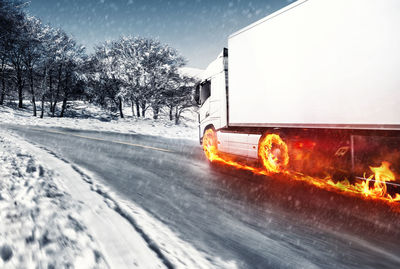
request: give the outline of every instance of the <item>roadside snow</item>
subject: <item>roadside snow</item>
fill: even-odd
[[[0,168],[7,167],[2,175],[6,182],[19,182],[12,185],[1,185],[0,193],[8,199],[0,198],[1,214],[11,214],[14,206],[8,193],[20,189],[18,199],[14,198],[15,201],[27,199],[30,206],[41,206],[38,213],[43,214],[43,221],[36,223],[39,219],[33,219],[31,211],[13,215],[21,216],[21,221],[8,225],[0,225],[1,242],[5,242],[0,248],[0,255],[4,257],[0,268],[19,267],[21,258],[25,263],[20,266],[26,268],[40,264],[39,268],[46,267],[44,263],[57,263],[54,268],[64,267],[64,261],[74,264],[76,268],[102,268],[107,266],[114,268],[237,268],[235,262],[220,259],[201,252],[180,238],[166,226],[138,206],[129,201],[123,200],[115,193],[99,183],[94,175],[66,161],[45,149],[39,148],[23,140],[15,135],[0,131],[0,142],[2,143]],[[42,231],[35,239],[35,248],[28,248],[26,238],[30,236],[30,231],[40,223]],[[46,230],[51,236],[46,236],[56,243],[55,251],[47,254],[46,248],[40,243]],[[41,199],[31,198],[26,194],[32,183],[43,192],[38,195]],[[71,216],[76,225],[69,228]],[[21,180],[21,175],[26,176],[28,184]],[[32,259],[22,258],[31,256],[35,259],[33,264]],[[48,195],[47,192],[64,195]],[[33,172],[27,167],[36,167]],[[12,257],[8,258],[10,248]],[[33,154],[38,161],[28,154]],[[43,258],[39,254],[48,255]],[[62,220],[56,221],[56,216]],[[15,179],[13,169],[17,175]],[[39,203],[42,198],[45,202]],[[7,201],[3,206],[3,200]],[[78,231],[73,227],[79,227]]]
[[[60,188],[53,179],[53,172],[47,169],[26,151],[17,146],[10,140],[0,135],[0,217],[1,221],[0,228],[0,268],[67,268],[71,267],[88,268],[108,268],[97,243],[89,232],[80,215],[82,208],[82,204]]]
[[[181,138],[193,140],[198,140],[197,113],[192,110],[185,113],[179,125],[175,125],[174,121],[170,121],[165,113],[160,115],[158,121],[151,118],[138,118],[129,116],[131,113],[129,108],[125,108],[125,113],[126,117],[123,119],[115,117],[111,117],[109,113],[92,104],[81,101],[68,102],[69,107],[64,118],[52,117],[45,115],[43,119],[33,116],[30,102],[24,102],[26,109],[18,109],[14,107],[4,106],[0,106],[0,123],[7,123],[39,126],[71,128],[85,130],[109,131],[123,133],[135,133],[147,135],[161,136],[171,138]],[[151,110],[147,113],[151,117]]]

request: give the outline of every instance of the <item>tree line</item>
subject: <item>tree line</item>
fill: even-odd
[[[123,108],[129,104],[133,116],[144,117],[150,108],[154,119],[158,118],[161,110],[168,109],[170,119],[178,123],[183,112],[194,105],[193,98],[193,89],[196,82],[194,78],[181,74],[178,69],[185,65],[186,61],[175,49],[154,39],[138,37],[122,37],[117,40],[104,42],[95,46],[94,52],[88,55],[84,47],[78,44],[75,39],[61,29],[44,24],[36,17],[28,16],[24,10],[26,4],[20,1],[8,0],[0,0],[0,105],[4,104],[6,97],[10,100],[18,100],[18,107],[23,108],[23,99],[30,98],[33,109],[33,117],[39,114],[42,119],[47,111],[50,116],[64,117],[68,101],[85,99],[106,109],[118,113],[120,117],[124,117]],[[40,112],[36,106],[40,102]],[[62,108],[57,110],[60,102]]]

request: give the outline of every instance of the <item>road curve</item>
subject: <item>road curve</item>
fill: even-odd
[[[210,167],[204,157],[199,146],[195,141],[172,139],[131,134],[11,125],[0,125],[0,128],[11,130],[27,140],[40,145],[97,175],[102,181],[120,195],[136,203],[167,225],[180,237],[202,251],[225,260],[233,260],[241,268],[400,268],[400,229],[399,214],[393,211],[387,204],[350,197],[317,189],[302,182],[291,182],[278,177],[272,178],[263,177],[221,166]]]

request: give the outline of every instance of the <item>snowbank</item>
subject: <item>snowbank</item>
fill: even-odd
[[[47,115],[42,119],[33,116],[30,102],[24,102],[26,109],[18,109],[14,107],[6,106],[0,106],[0,119],[2,123],[9,123],[27,125],[70,128],[86,130],[109,131],[124,133],[135,133],[147,135],[161,136],[171,138],[181,138],[194,140],[198,140],[197,113],[192,110],[183,114],[182,122],[178,125],[174,125],[174,121],[170,121],[165,113],[161,114],[159,120],[154,120],[150,118],[141,118],[131,117],[130,108],[125,108],[125,112],[126,118],[122,119],[113,116],[96,106],[92,104],[81,101],[68,102],[69,107],[65,118],[51,117]],[[151,117],[151,110],[149,114]]]
[[[12,141],[0,136],[0,217],[1,221],[0,228],[0,268],[67,268],[71,267],[88,268],[109,268],[105,262],[97,244],[80,217],[81,205],[78,201],[71,199],[70,195],[59,188],[52,178],[53,172],[45,168],[39,163],[26,151],[14,145]]]

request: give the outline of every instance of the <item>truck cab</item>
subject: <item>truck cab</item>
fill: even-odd
[[[200,83],[198,86],[198,102],[200,106],[199,113],[199,133],[200,143],[203,144],[203,138],[207,130],[212,130],[218,152],[222,152],[235,155],[243,158],[258,159],[258,144],[261,137],[261,133],[255,134],[251,134],[235,130],[229,127],[229,98],[228,75],[228,49],[224,48],[223,52],[210,64],[204,72]]]
[[[200,107],[199,112],[199,131],[200,143],[207,128],[212,128],[216,130],[227,127],[227,103],[228,77],[228,61],[227,63],[228,55],[228,50],[225,48],[211,64],[207,67],[202,76],[200,84],[198,85],[199,95],[199,103]]]

